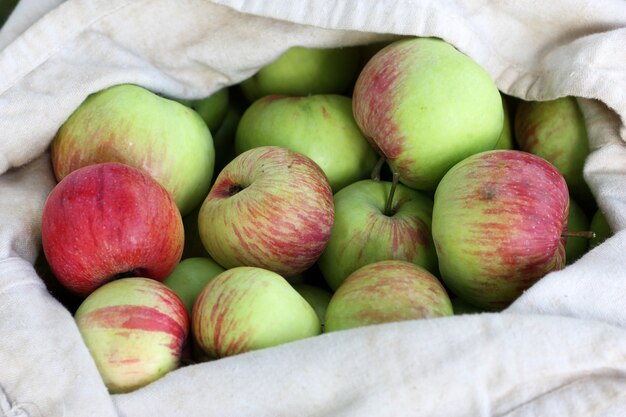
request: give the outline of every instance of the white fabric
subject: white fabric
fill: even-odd
[[[626,3],[621,0],[488,1],[474,0],[421,1],[417,0],[304,0],[296,2],[273,0],[23,0],[0,34],[0,174],[0,327],[0,415],[13,416],[317,416],[599,416],[626,416],[626,309],[622,308],[626,285],[626,144]],[[48,294],[31,266],[39,249],[39,218],[43,202],[53,183],[46,150],[55,131],[88,94],[114,84],[130,82],[173,96],[198,98],[244,79],[294,45],[323,47],[360,44],[385,38],[390,34],[442,37],[475,59],[489,72],[502,92],[526,99],[547,99],[570,95],[578,96],[587,121],[593,151],[586,163],[585,176],[616,234],[573,265],[544,277],[505,312],[383,325],[324,335],[283,346],[178,369],[143,389],[124,395],[108,396],[68,312]]]

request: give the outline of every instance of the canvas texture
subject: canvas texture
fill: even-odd
[[[622,416],[626,414],[626,259],[626,43],[626,3],[620,0],[517,1],[455,0],[436,2],[413,0],[305,0],[290,2],[274,0],[22,0],[0,33],[0,329],[0,416],[41,416],[333,416],[510,416]],[[385,324],[324,335],[268,349],[181,368],[131,394],[109,395],[68,311],[49,294],[33,266],[40,249],[40,218],[45,198],[55,184],[47,150],[56,130],[89,94],[119,83],[134,83],[163,94],[183,98],[200,98],[245,79],[293,46],[326,47],[361,45],[401,35],[441,37],[478,62],[488,72],[502,92],[521,99],[544,100],[576,95],[585,117],[592,151],[585,164],[585,177],[615,234],[573,264],[540,280],[504,312]]]

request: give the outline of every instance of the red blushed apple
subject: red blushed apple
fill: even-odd
[[[175,293],[163,284],[151,279],[136,277],[123,279],[108,283],[99,288],[86,298],[75,313],[75,319],[83,339],[93,358],[105,384],[111,393],[120,393],[132,391],[153,381],[179,366],[182,353],[189,333],[190,321],[185,305]]]
[[[496,150],[476,154],[455,165],[443,178],[435,193],[432,223],[432,231],[439,262],[441,278],[452,291],[467,302],[485,309],[493,310],[505,307],[544,275],[565,265],[565,239],[569,202],[568,189],[563,177],[552,164],[541,158],[527,152],[511,150]]]
[[[238,266],[250,266],[268,269],[286,277],[297,275],[312,266],[319,257],[328,241],[334,219],[334,207],[331,187],[322,169],[310,158],[283,147],[273,146],[263,146],[248,150],[235,158],[222,170],[200,209],[198,221],[199,233],[204,246],[211,257],[226,269]]]
[[[184,241],[183,225],[179,210],[167,191],[146,173],[135,168],[118,163],[102,163],[81,168],[71,173],[58,183],[47,198],[42,215],[42,237],[43,249],[53,274],[69,290],[79,295],[86,296],[103,284],[118,277],[141,276],[163,281],[173,270],[181,258]]]

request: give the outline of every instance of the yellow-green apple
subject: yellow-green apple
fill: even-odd
[[[612,230],[603,212],[598,208],[594,213],[591,220],[590,224],[590,228],[592,232],[596,235],[590,239],[589,245],[591,249],[597,246],[613,234]]]
[[[398,172],[403,183],[416,189],[433,191],[439,181],[449,168],[469,155],[494,148],[503,127],[503,108],[500,93],[488,73],[473,60],[442,40],[431,38],[413,38],[394,42],[374,55],[362,70],[355,84],[353,96],[353,107],[356,121],[376,149],[387,158],[393,172]]]
[[[494,149],[515,149],[515,142],[513,136],[509,106],[506,99],[504,95],[501,95],[502,99],[503,111],[504,118],[503,119],[503,128]]]
[[[207,284],[200,293],[193,308],[192,319],[192,332],[199,346],[210,356],[218,358],[269,347],[317,335],[321,332],[320,322],[314,310],[304,298],[281,276],[273,272],[258,267],[235,267],[220,274]]]
[[[334,218],[333,196],[328,180],[319,166],[308,157],[283,147],[263,146],[244,152],[231,161],[220,173],[200,209],[198,220],[200,237],[209,255],[226,269],[238,266],[251,266],[264,268],[276,272],[285,277],[296,275],[311,267],[320,256],[329,238]]]
[[[352,273],[334,294],[327,308],[325,330],[329,332],[376,324],[400,321],[448,316],[453,315],[452,304],[445,289],[436,277],[423,268],[409,262],[396,260],[378,261],[364,266]]]
[[[494,150],[473,155],[455,165],[442,179],[435,193],[432,222],[432,233],[439,261],[440,276],[451,291],[468,302],[484,309],[495,310],[507,306],[525,290],[550,271],[562,268],[565,262],[566,231],[569,199],[567,186],[563,177],[554,166],[542,158],[526,152],[515,150]]]
[[[369,177],[378,159],[377,155],[357,126],[353,116],[351,99],[346,96],[330,95],[312,95],[304,97],[269,95],[256,101],[244,112],[238,127],[235,140],[235,150],[238,154],[258,146],[282,146],[306,155],[319,165],[325,173],[334,192],[353,182]]]
[[[437,258],[431,234],[432,198],[401,184],[385,181],[362,180],[345,187],[334,195],[335,219],[328,243],[317,264],[330,288],[336,290],[350,274],[363,266],[374,262],[393,259],[413,262],[433,272],[437,272]]]
[[[179,366],[180,360],[190,327],[190,319],[183,303],[175,293],[162,283],[147,278],[133,277],[110,282],[97,289],[82,302],[75,314],[75,320],[83,339],[93,358],[105,384],[111,393],[119,393],[130,392],[158,379]]]
[[[255,75],[240,83],[240,87],[244,95],[252,102],[266,95],[275,94],[305,96],[311,94],[343,94],[350,90],[357,75],[359,67],[359,51],[357,47],[335,48],[322,48],[292,47],[277,59],[259,70]]]
[[[585,208],[595,204],[592,194],[583,177],[583,165],[589,153],[589,148],[585,122],[582,114],[574,97],[563,97],[558,99],[540,102],[536,101],[520,101],[515,114],[515,139],[520,149],[537,155],[551,162],[565,178],[572,196]]]
[[[53,273],[66,288],[79,295],[86,296],[104,283],[120,277],[143,276],[162,281],[172,272],[181,258],[184,242],[184,233],[181,215],[169,193],[151,177],[143,171],[120,163],[101,163],[80,168],[69,174],[54,187],[46,200],[42,215],[42,241],[44,253]]]
[[[74,111],[58,131],[52,142],[51,155],[55,176],[59,181],[71,172],[81,167],[102,162],[120,162],[146,171],[162,185],[172,196],[182,214],[186,214],[202,201],[208,192],[213,172],[215,155],[211,133],[202,118],[193,110],[173,100],[161,97],[139,86],[125,84],[111,87],[91,95]]]
[[[163,282],[167,286],[171,289],[182,299],[190,315],[196,299],[198,295],[204,286],[223,271],[225,270],[211,258],[205,257],[193,257],[184,259],[178,264],[174,270]]]
[[[177,99],[175,100],[189,107],[198,113],[206,123],[210,131],[213,135],[221,125],[225,118],[229,110],[229,88],[223,88],[205,98],[197,100],[191,100]]]
[[[568,230],[577,231],[585,231],[590,230],[595,233],[594,229],[590,229],[590,222],[586,214],[582,208],[574,199],[570,198],[569,203],[569,209],[567,226]],[[571,264],[587,252],[589,246],[590,238],[583,236],[568,236],[565,248],[566,254],[566,263]]]
[[[319,319],[323,330],[325,321],[325,313],[328,305],[333,294],[332,292],[318,286],[302,282],[300,283],[292,284],[293,288],[312,306]]]

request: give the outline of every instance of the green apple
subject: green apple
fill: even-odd
[[[453,167],[442,179],[435,193],[432,222],[432,233],[439,261],[440,276],[451,291],[471,304],[487,310],[498,310],[507,306],[528,288],[547,273],[562,268],[565,263],[565,233],[567,223],[569,196],[565,180],[553,165],[538,156],[518,150],[492,150],[470,156]]]
[[[235,151],[239,154],[255,147],[272,145],[282,146],[307,156],[319,165],[325,173],[334,192],[353,182],[369,177],[378,159],[376,153],[365,138],[354,120],[350,98],[338,95],[313,95],[305,97],[283,96],[270,95],[255,101],[243,114],[237,130],[235,142]]]
[[[483,310],[479,308],[468,303],[462,299],[458,297],[452,297],[451,300],[452,307],[455,315],[469,314],[473,314],[483,312]]]
[[[218,173],[231,161],[235,158],[236,154],[234,145],[237,128],[242,116],[242,111],[236,107],[231,105],[222,123],[213,136],[215,148],[215,172]]]
[[[318,317],[323,329],[325,321],[325,313],[328,305],[332,297],[333,293],[328,290],[315,285],[304,283],[300,283],[292,284],[293,288],[312,306]]]
[[[595,204],[592,194],[583,177],[583,166],[589,151],[588,139],[585,122],[581,111],[574,97],[564,97],[548,101],[523,101],[519,102],[515,116],[515,138],[520,149],[537,155],[547,160],[555,166],[564,177],[567,183],[571,194],[583,207],[587,208]]]
[[[603,212],[599,209],[597,209],[591,219],[590,226],[591,231],[595,233],[595,237],[591,238],[589,244],[590,248],[596,247],[613,234],[612,230]]]
[[[494,149],[515,149],[515,143],[513,137],[509,107],[505,98],[503,94],[502,97],[503,113],[504,117],[503,124],[503,128]]]
[[[436,277],[426,270],[410,262],[390,260],[369,264],[352,273],[334,294],[327,308],[325,330],[329,332],[376,324],[399,321],[449,316],[453,315],[452,304],[445,289]]]
[[[386,157],[392,171],[400,173],[400,181],[415,189],[433,191],[444,174],[455,164],[470,155],[494,148],[503,129],[503,109],[501,95],[488,73],[473,60],[442,40],[431,38],[415,38],[397,41],[384,48],[371,59],[361,72],[354,87],[353,104],[355,118],[362,131],[380,153]]]
[[[568,225],[568,230],[577,231],[586,231],[590,230],[590,222],[586,214],[579,204],[570,198],[569,204]],[[565,248],[566,252],[566,263],[571,264],[587,252],[589,245],[590,239],[582,236],[568,236]]]
[[[107,283],[90,294],[81,304],[75,314],[76,323],[84,341],[92,356],[106,386],[111,393],[121,393],[133,391],[154,381],[178,367],[189,330],[189,317],[183,303],[175,293],[162,283],[151,279],[138,277],[121,279]]]
[[[334,218],[333,195],[327,179],[320,167],[308,157],[283,147],[263,146],[254,148],[239,155],[221,171],[200,209],[198,220],[199,233],[203,244],[211,258],[227,269],[237,266],[253,266],[268,269],[286,277],[297,275],[308,269],[317,261],[329,239]]]
[[[365,265],[379,261],[393,259],[409,261],[422,266],[435,273],[437,269],[437,258],[431,235],[431,221],[433,200],[420,192],[400,184],[394,189],[394,183],[386,181],[363,180],[347,186],[334,195],[335,219],[328,243],[317,264],[330,288],[336,290],[350,274]]]
[[[320,320],[311,305],[281,276],[265,269],[253,267],[236,267],[221,273],[205,286],[197,298],[192,315],[192,332],[199,346],[210,356],[218,358],[269,347],[321,334]]]
[[[178,264],[174,270],[163,282],[167,286],[171,289],[182,299],[190,315],[196,299],[202,288],[216,276],[226,270],[209,257],[194,257],[184,259]]]
[[[211,133],[215,133],[224,120],[229,110],[229,92],[228,88],[222,88],[204,99],[194,100],[183,100],[177,99],[177,101],[189,107],[194,110],[200,115],[207,125]]]
[[[356,47],[334,48],[320,48],[292,47],[276,60],[262,68],[252,77],[240,83],[240,87],[245,96],[252,102],[266,95],[276,94],[300,96],[305,96],[311,94],[341,94],[349,92],[357,75],[359,67],[359,52]]]
[[[139,86],[125,84],[111,87],[91,95],[74,111],[58,131],[51,144],[51,157],[55,176],[59,181],[71,172],[81,167],[102,162],[120,162],[146,171],[170,193],[183,216],[199,204],[208,192],[214,168],[214,148],[211,134],[202,118],[193,110],[175,101],[161,97]]]

